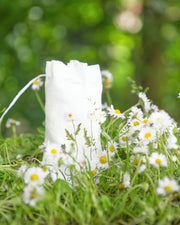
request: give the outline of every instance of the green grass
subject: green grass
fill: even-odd
[[[20,166],[25,164],[29,167],[35,166],[42,167],[41,162],[43,154],[38,147],[44,142],[44,128],[38,128],[40,135],[24,134],[17,136],[14,125],[12,128],[13,136],[9,138],[0,138],[0,225],[57,225],[61,224],[66,225],[129,225],[143,224],[152,225],[173,225],[180,224],[180,192],[172,192],[164,196],[158,195],[156,191],[159,180],[166,176],[177,181],[180,185],[180,157],[177,149],[168,150],[166,147],[166,134],[161,135],[157,141],[158,144],[156,150],[149,144],[149,154],[146,154],[146,158],[148,158],[152,152],[156,152],[164,154],[168,161],[168,167],[164,167],[154,168],[147,159],[147,168],[144,172],[138,174],[138,170],[142,163],[142,156],[137,162],[131,160],[131,156],[137,155],[133,153],[134,143],[128,144],[123,148],[122,146],[117,148],[117,152],[113,160],[109,165],[108,169],[101,170],[95,177],[89,171],[76,171],[72,177],[73,183],[71,187],[66,181],[58,179],[54,184],[48,176],[44,182],[45,194],[43,198],[33,207],[24,203],[22,195],[26,184],[24,184],[23,177],[19,176],[17,172]],[[102,126],[104,134],[101,138],[103,150],[105,149],[109,140],[108,134],[112,140],[117,142],[124,132],[124,128],[128,125],[121,120],[110,117],[106,121]],[[129,187],[121,188],[123,177],[125,172],[129,172],[131,178]],[[179,143],[180,143],[178,128],[174,131]],[[176,163],[171,159],[174,154],[177,158]],[[20,154],[22,155],[21,159],[15,158]]]
[[[41,160],[42,154],[37,147],[42,143],[43,139],[42,135],[32,135],[28,134],[17,137],[7,138],[0,140],[0,151],[1,155],[0,162],[0,225],[11,224],[11,225],[22,224],[41,224],[45,225],[66,224],[82,224],[80,225],[94,224],[156,224],[158,225],[179,224],[180,218],[180,210],[179,203],[180,197],[178,193],[173,193],[163,197],[156,194],[159,172],[161,177],[167,174],[175,177],[180,183],[180,168],[179,164],[173,163],[165,169],[160,169],[158,172],[156,168],[149,167],[145,173],[137,174],[137,168],[129,162],[129,169],[131,176],[131,186],[126,189],[119,189],[120,179],[122,172],[127,165],[124,153],[119,152],[119,157],[121,157],[123,163],[121,168],[114,164],[108,169],[101,172],[100,181],[96,185],[91,174],[85,173],[77,173],[76,177],[78,185],[70,187],[66,181],[58,180],[52,184],[50,179],[47,179],[44,185],[46,192],[44,198],[33,207],[25,204],[22,200],[23,189],[25,185],[22,177],[17,176],[17,170],[21,165],[25,163],[31,166],[40,164],[35,159]],[[16,160],[17,154],[22,154],[22,159]]]

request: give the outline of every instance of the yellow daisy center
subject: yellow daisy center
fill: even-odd
[[[38,80],[35,80],[34,83],[36,85],[40,84],[39,83]]]
[[[147,140],[150,136],[151,138],[151,133],[147,132],[149,133],[146,133],[144,136]]]
[[[173,188],[169,185],[165,186],[164,188],[166,192],[170,192],[172,189]]]
[[[148,123],[149,120],[148,119],[144,119],[143,121],[145,124]]]
[[[33,199],[37,198],[37,194],[35,193],[31,195],[31,199]]]
[[[86,166],[86,162],[84,160],[81,164],[84,166],[85,164]]]
[[[118,114],[120,114],[121,113],[119,109],[115,109],[115,113]]]
[[[124,184],[121,184],[117,187],[121,190],[125,188]]]
[[[115,149],[113,145],[112,144],[109,148],[110,151],[113,152],[114,152]]]
[[[156,159],[156,163],[160,165],[162,163],[161,159],[157,158],[159,159]]]
[[[44,173],[45,172],[47,171],[47,167],[46,165],[43,169]]]
[[[34,175],[31,175],[31,180],[34,180],[32,181],[37,180],[39,179],[39,176],[36,174],[32,174]]]
[[[54,154],[58,153],[57,152],[57,150],[55,149],[51,149],[51,153]]]
[[[126,141],[126,137],[124,135],[122,138],[123,141]]]
[[[71,112],[70,114],[69,112],[68,117],[71,118],[72,116]]]
[[[134,126],[136,126],[140,124],[138,123],[140,122],[136,121],[134,122]]]
[[[107,162],[107,158],[105,156],[101,156],[100,158],[100,162],[103,164]]]
[[[92,170],[91,173],[94,177],[97,173],[95,170]]]
[[[108,85],[109,83],[109,79],[105,79],[104,83],[106,84],[104,85]]]
[[[137,159],[135,159],[134,162],[137,166],[139,162],[139,160]]]
[[[159,116],[157,119],[158,120],[160,120]]]
[[[126,134],[129,134],[130,132],[131,131],[127,131]]]

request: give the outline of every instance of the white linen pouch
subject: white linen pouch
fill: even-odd
[[[45,144],[52,143],[60,146],[65,144],[67,153],[68,152],[72,151],[72,157],[79,163],[84,160],[93,161],[91,155],[92,147],[90,151],[85,143],[84,134],[84,128],[91,140],[94,139],[94,149],[97,153],[101,151],[100,134],[101,131],[99,122],[97,118],[91,116],[93,110],[92,109],[101,111],[101,105],[102,83],[99,65],[95,65],[89,66],[85,63],[80,63],[79,61],[73,60],[66,65],[62,62],[53,60],[46,63],[45,99]],[[75,131],[81,122],[81,128],[76,138],[76,144],[73,149],[70,147],[72,142],[67,140],[67,129],[69,133],[74,135]]]

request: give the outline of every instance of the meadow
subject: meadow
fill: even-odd
[[[21,126],[20,121],[9,119],[6,123],[6,129],[12,130],[12,137],[0,137],[0,225],[33,224],[41,225],[70,224],[93,225],[100,224],[109,225],[146,224],[167,225],[180,223],[180,191],[179,187],[180,181],[180,131],[176,122],[162,108],[161,110],[148,99],[146,91],[132,83],[132,90],[138,97],[138,102],[124,112],[114,107],[110,101],[109,90],[112,84],[106,78],[102,81],[108,97],[109,103],[103,105],[101,114],[95,110],[93,115],[101,125],[101,141],[102,149],[100,155],[95,155],[91,165],[88,161],[80,163],[75,161],[67,166],[68,172],[63,179],[58,177],[62,165],[66,164],[59,155],[66,148],[62,146],[54,147],[50,146],[42,147],[45,130],[43,120],[42,126],[38,128],[38,134],[21,134],[17,135],[16,130],[17,126]],[[76,139],[81,129],[80,125],[76,127],[74,134],[66,131],[68,141],[76,143]],[[43,154],[47,154],[53,162],[57,161],[56,167],[46,165],[43,161]],[[93,145],[92,139],[84,130],[84,137],[88,152]],[[38,93],[37,85],[41,83],[36,81],[33,90]],[[38,101],[41,102],[38,96]]]

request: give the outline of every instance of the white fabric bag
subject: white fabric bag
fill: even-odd
[[[102,86],[101,73],[99,65],[88,66],[87,63],[81,63],[75,60],[71,60],[66,66],[63,62],[53,60],[46,63],[45,99],[45,146],[53,144],[59,147],[65,144],[67,153],[71,153],[71,157],[78,163],[86,161],[91,164],[95,155],[102,151],[100,140],[100,124],[95,114],[101,113],[101,102]],[[67,140],[67,132],[75,137],[74,133],[77,129],[79,124],[81,124],[80,129],[76,138],[76,143],[72,149],[72,141]],[[84,137],[86,130],[89,140],[93,140],[93,145],[90,147],[87,146],[86,140]],[[49,156],[45,151],[44,156],[45,165],[49,162]],[[69,165],[73,164],[70,159]]]

